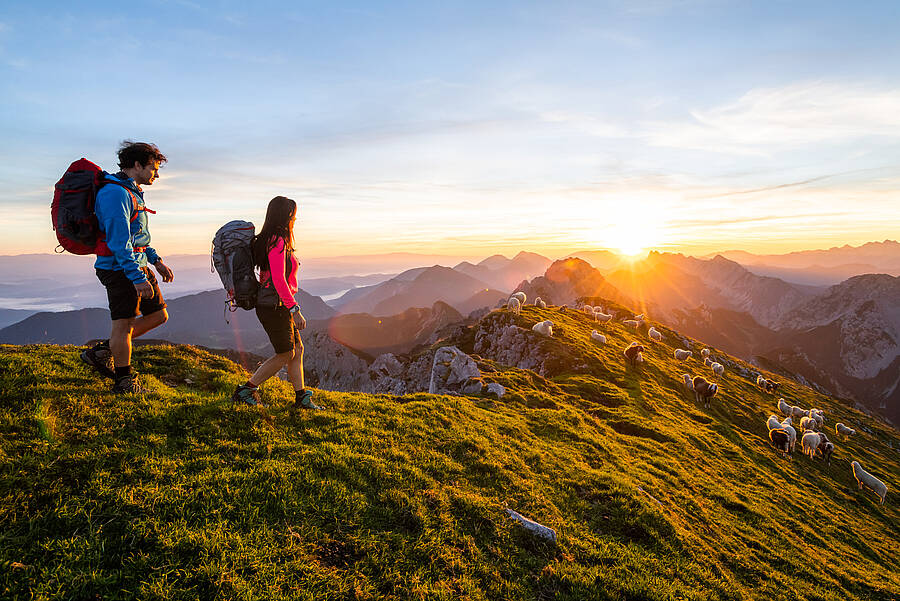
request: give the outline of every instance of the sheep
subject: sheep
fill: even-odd
[[[694,390],[693,385],[693,378],[688,374],[683,374],[683,378],[684,384],[687,389],[687,390],[692,391]]]
[[[675,349],[674,354],[674,358],[678,360],[683,361],[688,359],[692,357],[692,351],[681,349]]]
[[[532,328],[532,330],[538,333],[548,337],[552,337],[553,333],[552,328],[552,323],[549,319],[541,322],[536,323]]]
[[[816,431],[818,426],[817,422],[813,418],[807,417],[803,417],[800,421],[800,426],[803,432],[812,431],[812,432]]]
[[[788,416],[792,416],[792,410],[791,406],[786,403],[784,398],[780,398],[778,402],[778,408],[781,413]]]
[[[717,384],[709,382],[701,376],[696,376],[693,380],[693,387],[695,394],[695,398],[699,404],[701,399],[705,402],[705,407],[709,407],[709,400],[711,397],[716,395],[718,388]]]
[[[764,390],[766,389],[767,381],[762,375],[758,375],[757,380],[757,386],[762,389]]]
[[[592,331],[590,335],[591,339],[598,342],[602,344],[605,344],[607,340],[605,336],[601,334],[596,330],[592,330]]]
[[[835,427],[836,434],[846,436],[844,437],[850,436],[856,433],[856,431],[842,423],[838,422]]]
[[[643,346],[636,342],[632,342],[623,352],[624,355],[627,361],[633,365],[643,361],[642,354],[645,350]]]
[[[510,298],[517,298],[519,301],[521,306],[525,306],[526,302],[526,298],[527,298],[525,293],[521,291],[519,291],[510,295]]]
[[[809,417],[813,419],[817,422],[819,429],[824,425],[825,418],[824,417],[824,412],[820,409],[809,409]]]
[[[521,306],[519,299],[515,297],[509,297],[507,304],[507,308],[511,311],[516,314],[520,314]]]
[[[644,318],[644,314],[642,313],[643,314],[635,315],[633,319],[640,322],[641,320],[642,322]]]
[[[638,321],[634,320],[623,320],[623,325],[637,329],[638,328],[640,324]]]
[[[798,406],[791,406],[791,415],[794,417],[808,417],[808,411],[804,410]]]
[[[795,446],[797,438],[797,434],[796,430],[792,425],[792,420],[789,416],[781,422],[783,431],[784,429],[788,434],[790,439],[789,443],[789,452],[793,453]]]
[[[713,362],[714,361],[710,360],[708,356],[706,357],[704,357],[704,366],[710,366]]]
[[[717,377],[723,376],[724,372],[724,365],[719,363],[715,362],[710,365],[710,367]]]
[[[776,428],[769,430],[769,438],[774,447],[783,453],[783,456],[787,456],[791,450],[790,435],[784,429]]]
[[[700,353],[702,358],[707,359],[710,355],[710,350],[707,348],[703,348]]]
[[[782,424],[779,420],[777,416],[773,415],[770,415],[767,421],[767,426],[768,430],[778,429],[782,429]]]
[[[534,301],[534,304],[536,307],[545,309],[548,307],[547,306],[546,302],[541,299],[541,297],[536,297]]]
[[[883,506],[886,497],[887,489],[886,484],[870,473],[863,469],[859,462],[855,461],[850,463],[854,478],[857,480],[860,491],[865,486],[874,492],[881,500]]]
[[[818,451],[822,454],[823,460],[827,461],[827,464],[830,465],[830,460],[835,448],[833,443],[829,441],[820,444]]]
[[[582,306],[582,310],[584,313],[589,315],[594,313],[594,307],[590,305],[586,304]]]
[[[765,391],[769,393],[773,393],[777,390],[780,385],[781,384],[772,380],[767,378],[765,386]]]
[[[663,341],[663,334],[655,328],[656,327],[651,326],[648,332],[648,336],[652,339],[661,342]]]
[[[814,432],[807,432],[802,435],[801,441],[802,449],[804,454],[809,456],[812,460],[816,452],[821,441],[821,438],[819,434]]]
[[[602,312],[594,312],[594,316],[597,321],[601,323],[605,323],[611,320],[613,316],[611,314],[607,314]]]

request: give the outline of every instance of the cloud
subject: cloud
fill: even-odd
[[[900,89],[878,89],[869,86],[843,84],[835,82],[807,82],[776,88],[752,89],[736,101],[716,107],[691,111],[691,119],[678,121],[650,121],[642,124],[643,135],[652,146],[684,148],[743,154],[769,155],[786,146],[794,147],[825,143],[840,143],[866,137],[900,138]]]

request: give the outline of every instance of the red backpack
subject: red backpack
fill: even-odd
[[[106,243],[104,233],[100,230],[94,207],[97,192],[103,185],[114,182],[106,179],[106,173],[98,166],[84,157],[71,164],[56,185],[51,208],[51,220],[60,246],[65,251],[78,255],[95,254],[101,256],[113,256]],[[137,218],[137,211],[133,211],[131,222]]]

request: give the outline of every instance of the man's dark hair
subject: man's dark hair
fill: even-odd
[[[151,161],[167,162],[167,158],[163,154],[156,145],[143,142],[135,142],[130,140],[126,140],[121,143],[118,153],[119,169],[125,169],[134,167],[135,160],[143,166],[147,166]]]

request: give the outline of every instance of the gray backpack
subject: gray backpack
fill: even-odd
[[[235,220],[227,223],[216,232],[212,244],[212,261],[227,293],[226,302],[233,312],[238,307],[248,311],[256,307],[259,285],[255,272],[251,244],[255,234],[255,227],[253,223],[240,220]]]

